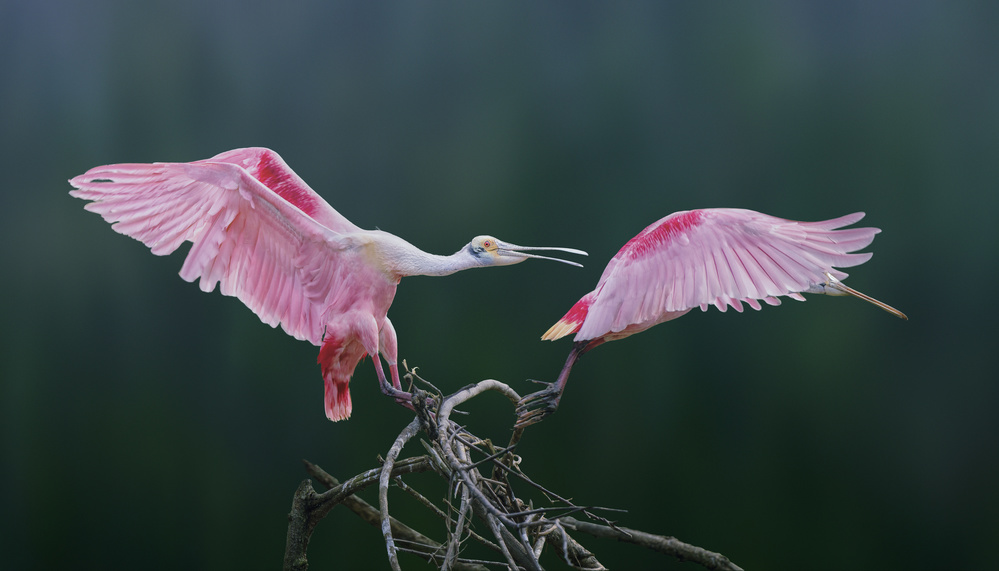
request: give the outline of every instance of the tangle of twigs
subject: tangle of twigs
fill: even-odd
[[[498,449],[488,440],[479,438],[451,419],[455,407],[487,391],[498,391],[515,406],[521,397],[507,385],[491,379],[467,386],[448,397],[412,388],[416,416],[392,443],[380,467],[362,473],[342,483],[306,460],[306,471],[328,490],[318,494],[308,479],[302,482],[294,494],[288,529],[284,567],[285,571],[302,571],[308,568],[307,547],[314,528],[332,509],[340,503],[382,531],[390,568],[401,571],[398,552],[412,553],[445,570],[486,570],[492,567],[541,571],[540,557],[546,547],[572,568],[597,571],[606,567],[570,533],[615,539],[657,551],[681,560],[692,561],[708,569],[740,570],[724,556],[672,538],[617,526],[597,513],[620,510],[577,505],[533,481],[520,468],[520,458],[513,452],[525,429],[514,429],[508,445]],[[446,542],[439,543],[390,516],[388,490],[393,483],[438,516],[446,528]],[[450,498],[445,507],[439,507],[403,481],[402,476],[418,472],[434,472],[448,482]],[[420,432],[428,438],[422,441],[426,454],[400,460],[401,451]],[[479,544],[495,554],[491,560],[462,557],[468,542]],[[353,494],[377,482],[379,504],[377,509]],[[520,497],[514,487],[540,492],[550,505],[538,507]],[[407,379],[432,386],[407,368]],[[472,529],[476,520],[486,527],[478,532]]]

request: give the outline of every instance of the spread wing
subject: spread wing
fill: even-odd
[[[318,194],[307,185],[284,161],[277,153],[269,149],[256,147],[231,150],[202,161],[198,161],[194,164],[209,163],[224,163],[233,164],[242,168],[254,179],[295,206],[304,213],[330,230],[343,234],[363,231],[337,212]]]
[[[742,312],[742,301],[758,311],[761,300],[772,305],[779,304],[778,295],[802,300],[800,293],[828,280],[826,272],[839,280],[847,276],[833,267],[853,267],[868,260],[872,253],[850,253],[868,246],[880,230],[875,228],[836,229],[857,222],[865,215],[861,212],[821,222],[796,222],[742,209],[704,209],[674,213],[649,226],[624,246],[607,266],[589,300],[584,321],[578,320],[577,340],[595,338],[610,332],[618,332],[629,326],[657,320],[667,313],[712,305],[724,312],[729,305]]]
[[[299,178],[276,153],[267,149],[236,149],[206,160],[189,163],[122,164],[97,167],[69,181],[77,189],[70,192],[72,196],[90,201],[84,208],[101,215],[116,231],[142,241],[157,255],[172,254],[185,240],[193,243],[179,275],[188,282],[200,279],[200,288],[209,293],[218,283],[222,294],[239,298],[265,322],[274,327],[280,324],[289,335],[320,344],[323,333],[323,314],[333,301],[337,282],[346,278],[345,267],[359,259],[354,248],[364,241],[364,232],[345,219]]]

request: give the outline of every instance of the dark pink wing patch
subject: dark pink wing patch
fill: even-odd
[[[632,259],[640,258],[649,252],[660,250],[674,240],[676,236],[683,233],[700,224],[703,218],[703,210],[692,210],[675,213],[650,225],[624,245],[615,257],[626,256]]]
[[[323,198],[307,185],[303,179],[297,175],[277,153],[267,148],[254,147],[231,150],[199,162],[203,163],[220,162],[237,165],[270,190],[324,226],[336,232],[343,233],[355,232],[361,230],[333,209]]]
[[[261,153],[257,165],[249,165],[245,168],[251,175],[280,196],[294,205],[311,217],[315,218],[320,206],[315,194],[305,187],[298,176],[287,167],[283,161],[274,153]]]

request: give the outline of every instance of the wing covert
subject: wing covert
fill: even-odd
[[[338,233],[349,233],[363,231],[338,212],[306,183],[302,178],[297,175],[275,151],[260,147],[251,147],[226,151],[211,158],[194,163],[222,163],[233,164],[240,167],[266,187],[289,202],[321,224]]]

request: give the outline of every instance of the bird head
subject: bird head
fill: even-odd
[[[556,247],[530,247],[520,246],[505,242],[491,236],[486,235],[475,237],[466,247],[469,254],[484,266],[495,266],[516,264],[530,258],[545,259],[582,267],[579,263],[547,256],[529,253],[533,251],[557,251],[586,256],[586,252],[576,249]]]

